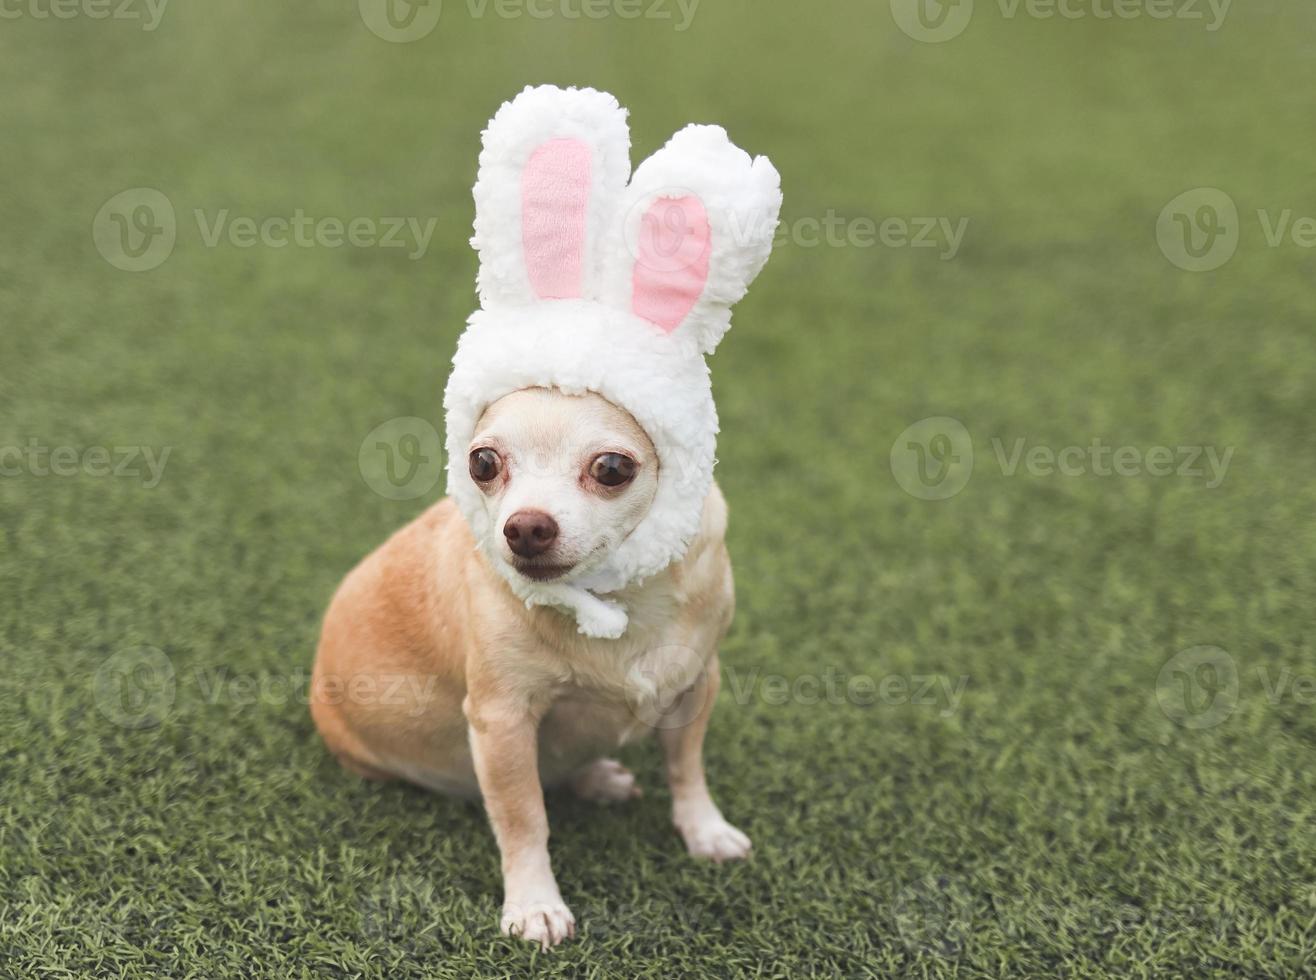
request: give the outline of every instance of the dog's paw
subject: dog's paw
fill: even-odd
[[[616,760],[605,758],[590,763],[575,774],[570,781],[571,789],[581,798],[602,803],[620,802],[640,797],[643,790],[637,785],[634,775]]]
[[[503,934],[539,944],[544,951],[575,935],[575,922],[574,917],[564,902],[560,898],[553,900],[523,904],[507,902],[503,906],[500,927]]]
[[[710,860],[719,864],[726,861],[747,858],[752,848],[749,837],[719,815],[700,820],[678,824],[677,828],[684,840],[689,853],[697,858]]]

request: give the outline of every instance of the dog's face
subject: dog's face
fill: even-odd
[[[628,413],[594,393],[574,397],[553,389],[529,388],[506,395],[489,406],[481,416],[468,451],[468,474],[481,492],[494,535],[492,550],[521,576],[534,581],[565,580],[594,568],[631,533],[649,511],[658,485],[658,457],[649,437]]]

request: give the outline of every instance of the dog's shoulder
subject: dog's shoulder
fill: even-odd
[[[683,612],[688,617],[710,617],[724,621],[723,628],[729,624],[734,602],[734,588],[730,559],[725,540],[728,518],[728,505],[718,486],[714,482],[705,500],[700,531],[682,561],[672,566],[672,576]]]
[[[734,612],[734,586],[730,559],[725,542],[728,509],[724,497],[714,484],[705,500],[700,531],[682,559],[641,585],[627,590],[622,596],[630,611],[631,625],[628,634],[631,641],[642,646],[669,643],[711,650],[729,626]]]
[[[701,518],[700,539],[706,542],[711,541],[723,542],[727,528],[729,512],[728,504],[717,483],[714,481],[705,500]]]

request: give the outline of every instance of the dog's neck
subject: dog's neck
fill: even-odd
[[[515,596],[528,606],[546,606],[556,608],[573,617],[579,633],[592,638],[617,640],[628,631],[631,607],[642,605],[645,593],[650,590],[671,591],[671,577],[682,579],[681,570],[695,561],[709,547],[723,541],[726,524],[726,505],[715,485],[705,500],[700,530],[681,555],[663,570],[641,582],[623,581],[606,563],[583,574],[579,579],[568,582],[533,582],[521,576],[494,555],[488,547],[481,547],[487,559]]]
[[[683,556],[671,566],[641,582],[621,582],[614,578],[592,572],[573,582],[527,582],[508,567],[502,576],[513,593],[528,606],[540,605],[553,607],[574,618],[579,633],[595,639],[619,639],[627,632],[633,607],[645,605],[644,600],[647,592],[670,592],[670,585],[663,580],[670,579],[674,568],[686,561]]]

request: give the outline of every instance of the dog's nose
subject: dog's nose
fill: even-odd
[[[520,557],[530,558],[543,554],[552,546],[558,535],[558,526],[551,516],[541,511],[533,510],[521,510],[510,516],[504,525],[503,532],[512,551]]]

